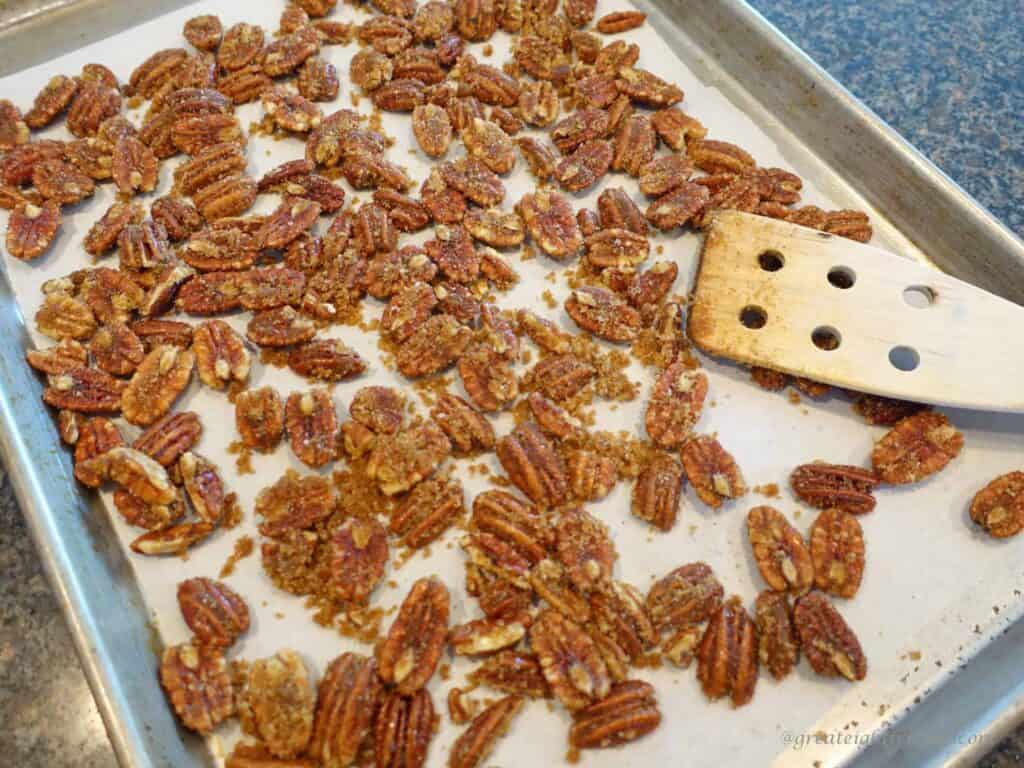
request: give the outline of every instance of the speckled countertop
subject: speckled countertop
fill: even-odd
[[[980,201],[1019,234],[1024,235],[1024,52],[1020,42],[1024,21],[1024,5],[1018,0],[973,0],[966,2],[915,0],[878,1],[751,0],[756,8]],[[117,765],[59,610],[46,583],[4,471],[0,470],[0,763],[21,768],[105,768]],[[1024,764],[1024,733],[1023,729],[1000,745],[981,763],[986,768],[996,768]],[[60,4],[62,0],[0,0],[0,23],[34,6]]]

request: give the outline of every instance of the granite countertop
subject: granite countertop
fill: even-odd
[[[902,0],[868,3],[851,0],[751,0],[756,8],[1018,234],[1024,235],[1024,56],[1019,36],[1024,26],[1024,7],[1019,0],[975,0],[965,3]],[[107,768],[117,765],[56,602],[46,582],[5,473],[0,466],[0,574],[4,574],[0,602],[0,761],[21,768]],[[1024,727],[1000,745],[980,764],[987,768],[1024,764]],[[35,0],[0,0],[0,23],[34,6],[54,4]]]

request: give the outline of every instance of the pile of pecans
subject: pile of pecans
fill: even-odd
[[[618,554],[607,526],[583,508],[632,480],[632,515],[664,533],[675,527],[685,482],[713,510],[748,493],[742,470],[715,436],[695,433],[710,386],[681,329],[685,298],[674,293],[679,267],[651,257],[650,227],[672,236],[708,227],[718,209],[744,210],[867,242],[873,231],[864,213],[799,206],[802,179],[787,170],[762,167],[736,144],[709,138],[702,122],[678,109],[684,91],[639,65],[640,47],[617,35],[645,24],[644,13],[619,10],[596,19],[592,0],[375,0],[359,25],[331,19],[337,0],[297,0],[285,8],[275,36],[244,22],[225,30],[216,16],[198,16],[185,24],[186,47],[158,51],[122,82],[102,64],[52,78],[26,113],[0,100],[0,205],[10,210],[6,242],[10,256],[31,262],[49,252],[61,228],[61,213],[112,180],[120,196],[86,234],[82,247],[98,261],[116,253],[118,266],[94,266],[46,283],[35,326],[57,345],[27,353],[28,363],[48,377],[43,400],[58,410],[60,433],[75,452],[75,477],[89,487],[115,486],[114,505],[128,524],[147,530],[131,546],[141,555],[181,554],[241,516],[215,465],[192,450],[203,432],[199,414],[173,408],[192,378],[232,399],[240,442],[247,450],[272,453],[285,438],[296,459],[313,470],[345,462],[332,478],[288,472],[256,500],[264,569],[279,588],[312,598],[326,624],[363,621],[396,547],[421,551],[458,525],[467,589],[483,617],[449,627],[449,587],[434,577],[415,582],[372,655],[345,653],[330,663],[317,687],[294,650],[250,663],[223,655],[250,623],[245,601],[222,582],[199,578],[179,585],[178,600],[194,640],[165,650],[159,677],[184,726],[204,734],[234,715],[255,743],[237,745],[227,765],[421,766],[439,718],[426,688],[446,652],[480,660],[468,680],[505,696],[486,705],[453,688],[446,703],[453,723],[470,723],[448,753],[452,768],[480,766],[527,699],[557,699],[572,715],[571,750],[611,747],[642,738],[662,721],[655,690],[631,671],[664,659],[684,669],[693,663],[706,696],[744,706],[754,695],[760,665],[782,680],[804,654],[817,674],[860,681],[868,667],[858,639],[829,599],[855,596],[866,562],[859,516],[873,511],[879,486],[916,483],[943,469],[962,450],[963,438],[944,416],[921,406],[862,395],[855,407],[868,423],[892,427],[871,453],[871,468],[809,462],[791,473],[793,493],[820,512],[807,540],[771,506],[755,506],[746,517],[750,544],[765,585],[751,616],[704,562],[682,564],[643,592],[614,576]],[[341,93],[340,76],[321,48],[356,42],[348,79],[380,111],[407,113],[417,146],[434,164],[419,185],[387,151],[393,142],[355,110],[321,111]],[[575,287],[563,307],[580,332],[569,334],[531,308],[499,308],[494,299],[520,279],[503,251],[544,254]],[[364,374],[368,361],[323,328],[357,324],[378,334],[386,362],[412,383],[407,393],[376,385],[359,389],[340,420],[329,386]],[[633,400],[638,388],[623,374],[631,357],[658,369],[641,438],[601,431],[587,407],[594,399]],[[1024,528],[1024,472],[999,477],[975,496],[970,516],[994,537],[1011,537]],[[306,152],[258,179],[247,177],[247,134],[234,108],[260,101],[265,119],[252,129],[302,140]],[[494,452],[506,475],[467,505],[449,459]],[[265,364],[285,366],[317,385],[284,397],[271,387],[248,388],[255,346]],[[575,210],[571,195],[592,190],[612,172],[632,177],[647,200],[642,206],[622,187],[604,187],[594,209]],[[509,206],[503,181],[522,157],[537,187]],[[498,30],[513,36],[511,59],[499,67],[481,62]],[[178,157],[172,194],[146,203],[168,158]],[[64,114],[73,141],[33,138]],[[784,389],[788,376],[757,368],[752,378],[766,389]],[[509,411],[516,417],[512,432],[498,436],[488,415]],[[217,315],[251,312],[244,338]],[[260,194],[280,196],[269,216],[249,213]],[[148,108],[140,127],[122,114],[124,100]],[[379,323],[362,321],[362,307],[384,303]],[[430,406],[429,416],[409,414],[411,392]],[[802,393],[820,398],[828,387],[796,379]],[[448,370],[457,372],[465,397],[451,390]],[[431,228],[422,246],[400,241]],[[342,182],[371,200],[352,202]],[[121,430],[142,429],[130,444]]]

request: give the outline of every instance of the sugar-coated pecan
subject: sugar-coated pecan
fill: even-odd
[[[488,420],[463,399],[449,393],[444,393],[438,400],[431,412],[431,416],[449,438],[455,452],[465,454],[477,451],[488,451],[494,449],[495,439],[493,428]]]
[[[605,698],[576,713],[569,737],[571,744],[578,749],[607,748],[631,742],[643,737],[658,727],[661,721],[661,714],[657,704],[654,688],[645,682],[637,680],[627,680],[613,686]]]
[[[177,600],[185,622],[193,632],[198,643],[205,646],[229,647],[250,627],[249,610],[244,600],[232,589],[222,582],[201,577],[182,581],[177,588]]]
[[[537,655],[543,674],[555,696],[571,711],[578,711],[604,698],[612,688],[607,668],[592,639],[575,623],[555,611],[548,610],[541,613],[530,628],[529,636],[532,649]]]
[[[0,100],[0,151],[6,151],[16,146],[28,143],[30,138],[29,128],[23,118],[21,111],[9,100]]]
[[[500,462],[514,484],[536,503],[546,507],[557,506],[567,500],[568,484],[564,463],[549,441],[534,424],[525,423],[520,425],[510,434],[498,441],[496,451]]]
[[[293,371],[309,378],[327,381],[344,381],[362,374],[367,368],[367,362],[339,339],[315,339],[292,349],[288,358],[288,365]]]
[[[424,94],[426,85],[423,81],[413,78],[396,78],[382,85],[373,91],[372,97],[374,105],[380,110],[391,112],[413,112],[416,107],[423,104]]]
[[[438,0],[432,0],[419,6],[412,20],[413,29],[416,39],[420,41],[438,42],[454,28],[455,20],[454,8],[449,3]]]
[[[205,149],[221,143],[245,144],[245,134],[238,120],[233,114],[209,113],[208,114],[186,115],[177,119],[172,125],[171,134],[172,141],[175,147],[186,154],[195,156]]]
[[[34,317],[37,330],[49,337],[58,340],[84,340],[90,338],[97,328],[96,318],[88,304],[69,295],[60,293],[48,294]]]
[[[685,149],[687,141],[691,138],[701,141],[707,134],[707,130],[697,119],[682,112],[676,108],[666,108],[655,112],[651,119],[653,126],[659,137],[668,147],[677,152]]]
[[[711,618],[700,644],[697,656],[698,664],[697,675],[706,696],[713,701],[729,694],[735,707],[746,705],[753,696],[757,680],[758,666],[758,646],[756,625],[744,608],[738,597],[732,597],[720,607]]]
[[[123,392],[127,386],[125,382],[97,369],[82,367],[68,369],[58,374],[50,376],[43,394],[43,401],[54,407],[84,413],[112,413],[120,410]]]
[[[353,419],[376,433],[385,434],[394,434],[402,426],[405,403],[404,397],[394,389],[381,386],[368,386],[357,391],[348,407]]]
[[[631,510],[633,515],[650,523],[666,533],[674,527],[678,514],[684,483],[683,468],[677,460],[667,454],[660,454],[648,463],[637,478],[632,494]]]
[[[126,91],[130,95],[138,94],[147,99],[152,99],[165,84],[173,82],[178,71],[188,58],[187,50],[176,48],[157,51],[139,65],[131,74]]]
[[[538,139],[531,136],[524,136],[517,139],[516,143],[531,173],[537,181],[546,181],[554,175],[558,161],[553,151]]]
[[[263,91],[261,95],[261,102],[265,113],[275,125],[287,131],[298,133],[307,133],[322,124],[323,116],[320,108],[302,94],[293,92],[280,87],[272,87]]]
[[[34,164],[32,174],[32,182],[35,188],[43,197],[60,205],[73,205],[93,195],[95,191],[95,183],[91,177],[81,172],[73,165],[63,160],[47,159]]]
[[[89,343],[89,349],[97,366],[102,370],[116,376],[130,376],[145,356],[145,350],[141,341],[128,326],[122,323],[114,323],[102,327],[94,334]]]
[[[115,446],[108,450],[83,462],[81,468],[83,472],[115,483],[146,503],[153,504],[169,504],[176,499],[177,492],[171,483],[166,470],[154,460],[137,450],[123,446]]]
[[[170,346],[162,346],[154,349],[143,359],[122,395],[122,413],[129,422],[141,426],[148,426],[169,411],[172,404],[189,383],[196,358],[193,352]]]
[[[443,431],[431,421],[401,431],[393,435],[383,435],[376,441],[366,468],[368,476],[377,481],[381,491],[387,495],[394,495],[408,490],[417,483],[430,476],[451,451],[451,445]]]
[[[661,230],[669,230],[683,225],[689,222],[703,210],[708,203],[710,194],[705,186],[685,181],[650,204],[645,213],[647,220]]]
[[[609,494],[617,481],[617,472],[614,462],[610,459],[594,452],[581,450],[572,452],[566,461],[570,490],[573,496],[580,501],[598,501]]]
[[[635,277],[627,290],[627,299],[631,305],[641,310],[658,304],[668,295],[678,275],[678,266],[675,262],[659,261],[654,263],[650,269],[645,270]]]
[[[617,267],[634,267],[645,261],[651,248],[645,236],[624,229],[605,227],[586,238],[585,242],[587,259],[591,264],[598,268]]]
[[[568,77],[570,70],[570,60],[561,47],[553,42],[537,36],[523,35],[516,38],[512,46],[512,52],[516,62],[524,71],[537,80],[544,81],[564,82]]]
[[[590,603],[596,627],[602,635],[617,646],[628,659],[635,660],[645,651],[657,644],[658,634],[646,612],[643,595],[634,587],[626,583],[610,580],[594,591],[590,599]]]
[[[61,214],[59,204],[53,200],[47,200],[39,206],[27,201],[19,203],[9,215],[6,236],[6,245],[8,253],[15,258],[27,261],[35,259],[47,252],[52,245],[61,224]]]
[[[330,393],[324,389],[315,389],[303,393],[295,392],[288,397],[285,408],[285,425],[293,453],[306,465],[314,468],[323,466],[336,458],[338,453],[337,436],[338,429],[337,416]]]
[[[876,501],[872,493],[879,481],[872,471],[854,466],[826,464],[821,461],[796,467],[790,477],[791,487],[796,495],[807,504],[818,509],[837,508],[852,514],[864,514],[874,509]]]
[[[872,454],[872,464],[879,478],[884,482],[892,484],[909,484],[918,482],[940,471],[961,452],[964,441],[963,435],[942,414],[932,411],[922,411],[898,421],[889,432],[875,444]]]
[[[332,535],[330,544],[332,584],[335,595],[344,601],[364,604],[383,577],[389,556],[387,532],[375,518],[352,517],[346,520]]]
[[[586,593],[609,581],[617,554],[606,525],[581,509],[575,509],[563,514],[556,532],[556,550],[558,559],[574,585]]]
[[[559,162],[555,169],[555,177],[564,190],[576,193],[589,189],[601,179],[610,168],[613,157],[613,150],[610,142],[600,139],[595,139],[583,142]]]
[[[400,347],[396,356],[396,363],[400,372],[410,378],[417,378],[441,371],[455,363],[465,350],[471,340],[472,332],[449,315],[442,314],[428,317]]]
[[[480,258],[466,229],[459,225],[450,226],[438,223],[435,227],[435,239],[428,241],[424,244],[424,249],[428,257],[435,263],[446,278],[457,283],[471,283],[479,277]]]
[[[411,45],[413,38],[412,27],[410,23],[404,19],[389,15],[377,15],[364,22],[359,28],[358,35],[360,42],[370,45],[377,51],[388,56],[394,56]]]
[[[162,225],[148,219],[138,224],[126,224],[117,238],[119,263],[123,272],[141,272],[166,265],[172,262],[173,254],[167,234]]]
[[[121,194],[131,194],[137,191],[149,192],[156,188],[158,177],[158,160],[151,150],[136,138],[124,137],[118,141],[114,148],[112,158],[112,176]]]
[[[267,75],[274,78],[295,72],[306,60],[313,56],[319,51],[320,45],[319,36],[315,29],[310,26],[305,26],[290,34],[278,38],[265,47],[259,55],[259,63]]]
[[[513,695],[502,699],[491,705],[475,718],[454,743],[450,752],[448,764],[450,768],[478,768],[492,752],[497,742],[508,730],[512,720],[521,708],[523,701],[521,697]],[[475,2],[478,0],[460,0],[460,3]]]
[[[313,102],[326,102],[333,101],[337,97],[340,90],[340,83],[337,71],[334,65],[319,57],[311,57],[302,65],[297,80],[297,84],[300,94],[306,99]]]
[[[208,733],[235,711],[233,691],[226,661],[220,648],[212,646],[187,643],[166,648],[162,656],[160,668],[160,680],[171,706],[184,726],[200,733]]]
[[[305,664],[295,651],[284,649],[269,657],[251,662],[238,695],[238,713],[243,732],[259,738],[274,756],[285,759],[295,758],[304,752],[311,738],[314,713],[314,695],[312,682]]]
[[[492,207],[498,205],[504,199],[505,189],[499,177],[478,160],[470,157],[465,157],[442,164],[439,169],[440,176],[445,184],[457,190],[474,203],[483,207]]]
[[[284,427],[284,404],[276,391],[268,386],[254,390],[246,390],[237,396],[235,402],[236,426],[245,446],[263,452],[270,452],[276,447],[282,436]]]
[[[639,11],[628,10],[626,11],[618,11],[607,13],[598,19],[595,26],[597,30],[603,34],[614,34],[631,30],[636,28],[642,25],[646,19],[646,14]]]
[[[660,157],[644,164],[638,170],[640,191],[649,197],[658,198],[685,184],[692,173],[692,167],[686,157],[680,154],[673,154]]]
[[[231,382],[244,383],[248,378],[251,365],[251,356],[243,340],[226,322],[219,320],[211,320],[203,323],[195,329],[193,346],[198,374],[203,383],[215,389],[224,389]]]
[[[381,329],[397,342],[402,343],[414,335],[430,317],[438,303],[435,291],[428,283],[417,280],[394,292],[381,317]]]
[[[707,393],[707,377],[703,372],[690,370],[678,362],[670,365],[659,377],[654,386],[645,419],[647,431],[657,445],[669,448],[677,446],[688,437],[700,416]]]
[[[392,533],[401,536],[401,544],[418,550],[437,538],[464,513],[462,488],[460,482],[439,478],[424,480],[414,487],[398,508],[392,514],[388,530]]]
[[[427,753],[435,732],[435,716],[433,703],[428,690],[422,689],[409,698],[394,691],[387,695],[376,718],[374,729],[374,746],[376,765],[380,768],[421,768],[426,762]]]
[[[79,85],[75,79],[62,75],[51,78],[35,98],[32,108],[24,115],[24,121],[30,129],[39,129],[48,125],[70,104],[78,89]]]
[[[766,590],[759,595],[755,604],[755,620],[758,628],[759,658],[760,665],[769,670],[775,680],[782,680],[791,672],[799,657],[799,643],[788,598],[785,593]]]
[[[198,517],[205,522],[216,525],[220,520],[231,501],[227,496],[218,468],[208,460],[188,450],[182,455],[177,465],[187,494]]]
[[[873,232],[867,214],[859,211],[849,210],[830,211],[826,216],[826,220],[822,229],[826,232],[860,242],[867,242],[871,239]]]
[[[234,272],[210,272],[199,275],[194,275],[181,286],[175,304],[177,308],[191,315],[217,315],[240,308],[240,290],[238,274]]]
[[[817,588],[841,597],[849,598],[855,595],[861,583],[865,561],[865,550],[861,526],[855,517],[839,509],[827,509],[822,512],[812,525],[809,537],[811,555],[813,559],[814,580]]]
[[[719,508],[725,500],[739,498],[746,494],[747,487],[740,469],[731,455],[723,449],[716,438],[706,435],[698,435],[686,440],[679,452],[687,477],[698,496],[704,503],[713,508]]]
[[[740,173],[747,169],[755,167],[755,162],[751,155],[737,145],[727,142],[703,139],[697,139],[687,143],[687,154],[694,165],[710,174],[719,173]]]
[[[648,592],[646,603],[648,614],[657,629],[661,631],[682,629],[690,625],[698,624],[710,618],[721,606],[724,590],[709,566],[702,562],[696,562],[679,567],[655,583]]]
[[[452,627],[448,634],[448,642],[455,655],[471,656],[491,654],[516,645],[525,635],[530,620],[529,613],[502,617],[479,619]]]
[[[27,144],[19,145],[8,151],[0,158],[0,181],[12,187],[21,187],[27,185],[31,182],[33,170],[36,164],[47,159],[63,159],[66,152],[66,144],[60,141],[46,140],[38,140]]]
[[[153,423],[132,443],[132,447],[150,457],[166,468],[174,465],[182,455],[193,447],[202,433],[202,426],[198,416],[192,412],[178,412],[166,416]]]
[[[536,365],[532,372],[532,379],[539,391],[556,402],[561,402],[571,398],[588,385],[596,375],[596,370],[590,365],[581,361],[571,354],[549,356]]]
[[[277,482],[261,491],[256,498],[255,512],[262,520],[258,528],[262,535],[273,538],[286,537],[289,532],[309,528],[326,519],[333,513],[335,502],[332,495],[330,481],[325,477],[317,475],[299,476],[294,470],[288,470]]]
[[[353,653],[345,653],[330,662],[319,685],[311,738],[308,753],[324,765],[347,766],[355,764],[360,751],[367,743],[371,735],[374,720],[382,695],[382,688],[376,674],[376,664],[372,659]]]
[[[515,212],[496,209],[484,209],[474,208],[467,212],[463,220],[463,225],[473,237],[491,246],[502,248],[508,248],[521,244],[525,236],[525,232],[522,221]]]
[[[303,273],[284,267],[261,267],[247,270],[239,273],[237,278],[238,298],[241,307],[250,311],[268,310],[289,304],[293,305],[298,304],[301,299],[307,279]]]
[[[495,173],[502,174],[510,172],[514,166],[516,158],[514,145],[506,133],[495,123],[475,117],[461,132],[461,137],[469,155],[477,159]]]
[[[404,695],[412,695],[425,686],[432,676],[444,651],[449,619],[449,596],[447,588],[437,578],[420,578],[409,591],[385,639],[377,648],[377,660],[380,677],[384,682],[395,686],[397,691]]]
[[[88,366],[88,351],[85,346],[71,338],[64,338],[57,345],[42,349],[33,349],[26,352],[26,359],[30,366],[39,371],[49,374],[59,374],[71,369]]]
[[[300,315],[290,305],[278,308],[255,313],[247,326],[246,335],[249,340],[262,347],[277,347],[290,346],[310,341],[316,335],[316,326],[311,320]]]
[[[182,198],[170,196],[166,196],[154,201],[151,207],[151,215],[154,221],[163,226],[171,242],[178,242],[186,239],[195,232],[201,229],[203,222],[202,218],[195,206]]]
[[[79,435],[75,445],[74,457],[75,463],[74,473],[77,480],[88,487],[99,488],[105,479],[104,472],[95,468],[96,462],[90,464],[90,460],[107,452],[116,447],[124,445],[123,439],[116,425],[108,419],[100,417],[94,417],[83,420],[79,427]]]
[[[197,191],[193,196],[193,201],[207,221],[241,215],[251,208],[256,199],[256,182],[249,178],[241,175],[232,175],[221,179]]]
[[[522,119],[532,126],[544,128],[552,124],[559,118],[561,106],[556,88],[552,83],[545,81],[537,81],[523,86],[518,99],[518,109]],[[521,150],[524,145],[520,144]]]
[[[501,692],[539,699],[551,697],[551,692],[537,659],[534,655],[514,650],[504,650],[488,658],[469,675],[470,682],[487,686]]]
[[[582,245],[582,237],[575,219],[571,204],[559,193],[544,188],[534,193],[524,195],[517,205],[517,209],[531,237],[540,249],[553,258],[560,260],[567,259],[575,255]]]
[[[186,323],[164,320],[144,319],[131,324],[132,331],[140,338],[148,353],[160,345],[170,345],[185,349],[191,346],[193,331],[192,327]]]
[[[859,396],[854,404],[854,410],[869,424],[877,426],[892,426],[904,418],[916,414],[928,407],[922,404],[877,396],[864,394]]]
[[[183,28],[183,34],[186,40],[198,49],[206,51],[215,51],[221,43],[223,32],[223,28],[219,18],[214,15],[201,15],[188,19]]]
[[[994,538],[1009,538],[1020,532],[1024,527],[1024,472],[1014,471],[997,477],[976,493],[970,505],[970,515],[972,520]]]
[[[493,412],[505,408],[515,400],[519,393],[517,380],[511,365],[503,357],[486,344],[478,343],[469,346],[458,362],[458,371],[464,387],[470,400],[483,412]]]
[[[613,292],[594,286],[584,286],[573,291],[565,302],[565,310],[578,326],[605,340],[617,342],[624,342],[634,339],[641,326],[641,319],[639,313]]]
[[[480,494],[474,499],[471,529],[474,538],[484,535],[495,537],[516,553],[529,567],[544,559],[553,549],[554,541],[552,532],[546,520],[532,504],[504,491],[490,490]]]
[[[68,144],[66,150],[66,159],[79,171],[97,182],[112,178],[113,172],[113,164],[112,147],[99,139],[93,137],[76,140]]]
[[[142,528],[152,532],[165,530],[171,527],[185,515],[186,507],[183,493],[179,492],[169,504],[150,504],[141,500],[122,488],[118,488],[113,495],[114,506],[128,524],[132,526]],[[210,528],[205,522],[198,525]],[[152,540],[148,544],[152,546],[157,546]]]
[[[777,510],[767,506],[757,506],[750,510],[747,517],[748,536],[760,573],[771,589],[782,592],[789,591],[799,595],[809,590],[813,586],[815,570],[810,551],[801,534]]]
[[[800,638],[800,644],[812,668],[820,675],[827,677],[841,676],[851,681],[863,680],[867,672],[867,662],[857,637],[825,595],[819,592],[812,592],[797,600],[793,614],[794,623]]]
[[[236,105],[254,102],[259,99],[263,92],[273,86],[273,82],[258,65],[253,64],[245,66],[234,71],[224,70],[219,76],[217,82],[217,90],[232,101]]]
[[[414,232],[424,229],[431,221],[431,214],[423,204],[416,200],[393,189],[383,188],[376,190],[373,195],[374,203],[387,212],[387,217],[392,226],[400,232]]]
[[[519,81],[502,70],[488,65],[475,65],[463,76],[463,82],[473,96],[484,104],[511,107],[517,104],[520,92],[520,86]]]

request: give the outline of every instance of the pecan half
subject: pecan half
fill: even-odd
[[[45,297],[34,318],[37,330],[49,337],[59,341],[82,340],[90,338],[97,328],[96,319],[92,310],[87,304],[64,293],[51,293]]]
[[[202,432],[202,426],[197,414],[190,412],[180,412],[167,415],[152,424],[131,444],[133,448],[145,454],[166,468],[174,465],[184,453],[190,450],[198,441]]]
[[[876,501],[872,493],[879,481],[872,471],[855,466],[826,464],[821,461],[796,467],[790,477],[791,487],[796,495],[807,504],[818,509],[838,508],[852,514],[864,514],[874,509]]]
[[[284,426],[284,404],[276,391],[268,386],[254,390],[249,390],[239,393],[235,401],[236,417],[236,426],[245,446],[266,453],[274,450],[282,437]]]
[[[923,404],[871,395],[860,395],[854,403],[854,410],[869,424],[877,426],[892,426],[904,418],[915,414],[928,408]]]
[[[964,441],[963,435],[943,415],[933,411],[923,411],[902,419],[882,438],[876,443],[872,453],[872,464],[878,476],[884,482],[897,485],[916,483],[940,471],[961,452]]]
[[[160,680],[171,706],[184,726],[200,733],[207,733],[231,715],[235,709],[233,691],[226,661],[221,650],[217,647],[187,643],[169,647],[163,653],[160,666]]]
[[[94,417],[83,421],[79,427],[79,435],[75,445],[74,458],[75,464],[74,473],[77,480],[88,487],[97,488],[101,486],[105,478],[103,471],[97,471],[95,462],[90,464],[90,460],[107,452],[116,447],[124,445],[123,439],[116,425],[106,418]]]
[[[799,657],[799,644],[787,595],[783,593],[768,590],[759,595],[755,604],[755,620],[758,628],[759,644],[759,663],[768,670],[776,680],[782,680],[791,672]]]
[[[684,485],[684,473],[682,465],[674,458],[665,454],[659,454],[646,464],[637,479],[632,492],[631,511],[633,515],[650,523],[661,530],[667,532],[673,528],[677,518]]]
[[[108,413],[120,411],[122,404],[122,397],[126,386],[124,382],[96,369],[76,367],[51,376],[43,393],[43,400],[52,407],[83,413]]]
[[[243,383],[248,380],[251,364],[251,356],[242,338],[223,320],[209,320],[200,325],[194,330],[193,347],[198,375],[204,384],[215,389],[224,389],[231,382]]]
[[[249,665],[238,699],[238,712],[243,731],[260,739],[274,756],[285,759],[295,758],[305,750],[311,738],[314,713],[314,692],[306,665],[296,652],[285,649],[268,658],[256,660]]]
[[[734,706],[738,707],[747,704],[753,696],[757,680],[758,664],[757,627],[743,607],[738,597],[732,597],[712,616],[699,646],[697,677],[707,698],[714,700],[729,694]]]
[[[248,608],[244,600],[233,590],[224,583],[208,578],[193,578],[181,582],[177,588],[177,600],[185,622],[194,634],[199,644],[206,646],[229,647],[249,628],[250,621]]]
[[[28,201],[20,202],[9,215],[6,236],[6,247],[12,257],[27,261],[35,259],[47,252],[55,239],[62,220],[59,206],[54,200],[46,200],[40,207]]]
[[[822,511],[812,525],[809,538],[815,578],[817,588],[841,597],[849,598],[855,595],[861,583],[865,561],[865,552],[862,529],[856,518],[840,509],[830,509]]]
[[[122,395],[121,403],[122,413],[129,422],[141,426],[148,426],[167,413],[174,402],[189,383],[196,358],[192,352],[171,346],[161,346],[152,350],[142,361]]]
[[[448,634],[448,641],[454,654],[471,656],[491,654],[516,645],[525,635],[530,620],[529,613],[502,617],[479,619],[452,627]]]
[[[423,688],[433,675],[443,653],[448,628],[449,608],[449,596],[447,588],[437,578],[423,578],[415,582],[402,604],[385,640],[376,648],[380,679],[395,686],[402,695],[411,695]]]
[[[1020,532],[1024,527],[1024,472],[1014,471],[997,477],[976,493],[970,505],[970,515],[972,520],[995,538],[1009,538]]]
[[[556,549],[559,562],[563,565],[569,578],[576,587],[586,593],[609,581],[617,554],[606,525],[582,509],[575,509],[563,514],[556,531]]]
[[[367,369],[367,364],[358,354],[339,339],[315,339],[293,349],[288,355],[288,365],[293,371],[309,378],[327,381],[344,381],[360,375]]]
[[[710,194],[705,186],[684,180],[683,182],[651,203],[645,213],[647,220],[657,228],[666,231],[690,222],[705,209],[710,199]]]
[[[668,108],[657,111],[651,118],[652,123],[659,137],[668,147],[677,152],[685,149],[687,140],[692,138],[699,140],[704,138],[707,134],[707,130],[697,119],[682,112],[675,108]]]
[[[331,540],[331,569],[334,592],[342,600],[364,604],[383,577],[389,554],[386,529],[374,518],[348,518],[333,534]]]
[[[231,501],[225,494],[224,486],[218,468],[208,460],[189,451],[183,454],[179,460],[178,466],[186,492],[198,517],[205,522],[216,525],[220,520]]]
[[[426,480],[416,485],[391,516],[391,520],[388,528],[389,532],[399,535],[401,545],[415,549],[422,548],[439,537],[458,519],[464,514],[463,493],[460,482],[437,478]]]
[[[315,336],[317,328],[314,322],[302,316],[289,305],[275,309],[255,313],[246,328],[246,337],[254,343],[262,347],[278,347],[291,346],[309,341]]]
[[[574,451],[569,456],[566,462],[571,494],[580,501],[597,501],[608,495],[614,487],[617,480],[617,470],[614,462],[609,458],[590,451]]]
[[[680,453],[683,466],[689,480],[698,496],[704,503],[713,508],[719,508],[725,500],[740,498],[746,494],[747,489],[742,473],[732,456],[722,448],[717,439],[706,435],[698,435],[687,440],[682,447]]]
[[[564,463],[551,444],[534,424],[523,423],[497,443],[496,452],[500,462],[514,484],[536,503],[544,507],[557,506],[567,500],[568,484]]]
[[[686,368],[682,363],[676,362],[664,370],[655,383],[645,417],[647,432],[657,445],[668,448],[677,446],[688,437],[700,416],[707,393],[707,378],[704,373]]]
[[[616,342],[624,342],[634,340],[641,326],[640,314],[614,293],[603,288],[592,286],[584,286],[573,291],[565,303],[565,310],[578,326],[605,340]]]
[[[676,630],[705,621],[718,610],[722,603],[724,590],[709,566],[702,562],[683,565],[653,584],[646,598],[647,612],[658,631],[672,629]]]
[[[122,323],[115,323],[101,328],[93,336],[89,344],[89,350],[96,364],[101,370],[116,376],[130,376],[145,356],[145,350],[141,341],[128,326]]]
[[[175,556],[180,557],[191,547],[201,542],[211,535],[215,526],[206,522],[187,522],[166,527],[161,523],[159,529],[151,530],[131,542],[130,547],[136,553],[149,556]],[[182,515],[181,511],[161,512],[154,505],[146,513],[147,517],[159,516],[165,519],[176,519]]]
[[[749,511],[747,519],[748,535],[760,573],[771,589],[783,592],[790,591],[797,595],[809,590],[813,584],[815,571],[810,552],[801,534],[776,510],[767,506],[757,506]]]
[[[375,660],[353,653],[345,653],[330,662],[319,685],[312,732],[308,753],[325,765],[345,766],[354,765],[361,750],[371,736],[373,721],[382,697],[382,688],[376,674]]]
[[[303,393],[295,392],[288,397],[285,408],[285,425],[293,453],[306,465],[314,468],[322,466],[336,459],[338,451],[337,436],[338,429],[337,416],[330,393],[324,389],[315,389]]]
[[[456,453],[468,454],[477,451],[489,451],[495,447],[495,434],[489,421],[462,398],[445,392],[438,400],[430,415],[449,438]]]
[[[631,742],[643,737],[657,728],[661,721],[661,714],[657,705],[654,688],[644,681],[629,680],[615,684],[605,698],[576,713],[569,737],[570,742],[575,748],[582,749],[606,748]]]
[[[842,617],[831,604],[825,595],[819,592],[811,592],[798,600],[794,608],[793,619],[804,653],[815,672],[826,677],[842,676],[851,681],[863,680],[867,672],[867,663],[860,644],[856,636]]]
[[[472,332],[449,315],[442,314],[432,316],[425,320],[400,347],[395,359],[399,372],[410,378],[417,378],[438,372],[452,365],[463,353],[471,340]]]
[[[606,665],[589,635],[575,623],[555,611],[545,610],[537,617],[529,632],[531,647],[536,654],[543,674],[555,696],[571,711],[581,710],[608,695],[611,685]]]
[[[422,689],[409,698],[395,692],[387,695],[376,718],[374,729],[374,746],[376,765],[380,768],[421,768],[426,762],[427,753],[435,731],[435,711],[429,691]]]
[[[521,697],[512,695],[500,700],[490,706],[474,719],[453,745],[449,757],[448,768],[476,768],[482,764],[494,749],[496,743],[508,730],[512,720],[521,708],[523,701]],[[475,0],[460,0],[461,5]]]
[[[376,442],[366,467],[367,475],[378,482],[382,492],[389,496],[404,492],[420,481],[430,476],[451,450],[451,445],[443,432],[432,422],[427,422],[391,435],[382,435]]]

